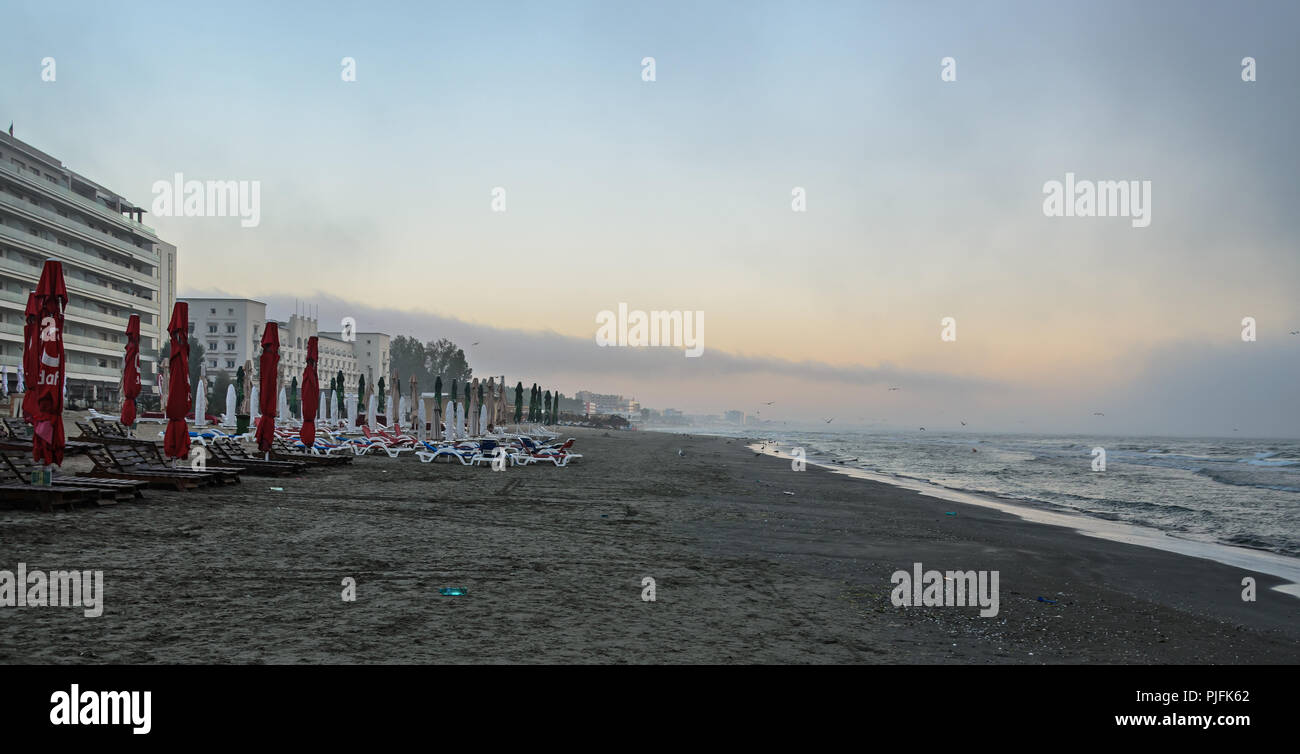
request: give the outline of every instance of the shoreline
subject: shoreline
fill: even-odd
[[[1269,551],[1211,542],[1179,538],[1157,529],[1136,524],[1086,516],[1078,513],[1035,509],[1024,501],[996,496],[988,493],[950,488],[920,480],[900,478],[864,469],[809,460],[807,464],[849,477],[882,483],[951,502],[987,507],[1017,516],[1027,522],[1067,528],[1075,533],[1207,560],[1284,579],[1285,583],[1272,586],[1273,590],[1300,599],[1300,558],[1294,558]],[[789,461],[794,457],[777,450],[759,449],[771,443],[747,437],[749,449]]]

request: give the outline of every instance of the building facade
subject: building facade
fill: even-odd
[[[167,338],[165,330],[175,298],[176,247],[160,239],[152,228],[141,223],[145,210],[118,194],[66,168],[58,159],[4,133],[0,133],[0,362],[9,368],[9,390],[14,388],[23,348],[22,332],[28,293],[35,288],[46,258],[62,262],[69,299],[65,312],[66,383],[69,400],[112,405],[118,398],[126,338],[125,331],[131,313],[141,316],[141,378],[147,392],[155,391],[159,348]]]
[[[295,313],[285,321],[267,319],[266,303],[248,299],[222,298],[184,298],[189,305],[191,340],[204,345],[209,379],[214,381],[216,371],[227,371],[233,379],[237,368],[251,359],[256,376],[261,349],[260,343],[268,321],[276,321],[280,346],[280,365],[286,384],[297,376],[300,384],[302,372],[306,365],[307,343],[312,336],[318,337],[318,378],[323,389],[328,390],[330,382],[341,370],[344,375],[345,392],[356,393],[360,376],[364,375],[368,385],[388,373],[390,336],[381,332],[357,333],[355,340],[344,341],[340,332],[319,331],[317,318]]]

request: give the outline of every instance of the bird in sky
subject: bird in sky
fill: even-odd
[[[1094,412],[1093,415],[1096,416],[1104,416],[1104,413],[1100,412]]]
[[[900,389],[899,387],[889,387],[888,390],[891,391],[896,391]]]
[[[832,422],[834,417],[833,417],[825,420],[823,421],[828,424]]]
[[[472,346],[476,346],[479,345],[479,341],[476,341],[471,344]]]
[[[1290,331],[1290,333],[1289,334],[1293,336],[1300,335],[1300,330],[1296,330],[1298,331]]]
[[[769,406],[774,404],[776,402],[774,401],[771,401],[764,403],[764,405],[768,405]]]
[[[967,423],[963,421],[960,422],[962,426],[967,426]]]
[[[919,431],[925,431],[925,428],[920,426]]]

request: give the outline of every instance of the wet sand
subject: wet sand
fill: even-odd
[[[183,493],[148,490],[144,500],[68,513],[0,510],[0,568],[103,570],[106,602],[102,617],[86,619],[77,608],[0,607],[0,663],[1295,663],[1300,661],[1300,600],[1269,590],[1278,579],[1257,573],[1258,601],[1242,602],[1240,568],[1084,536],[988,509],[945,501],[811,467],[795,473],[787,460],[753,454],[742,440],[650,433],[570,430],[585,458],[564,469],[540,465],[503,471],[367,456],[342,469],[314,469],[296,478],[245,477],[239,486]],[[999,570],[1000,613],[985,619],[972,607],[896,608],[890,602],[891,574],[918,561],[937,570]],[[345,576],[356,580],[356,601],[341,600]],[[641,600],[645,576],[656,580],[656,601]],[[465,587],[465,596],[441,596],[441,587]],[[85,459],[70,459],[67,471],[85,467]]]

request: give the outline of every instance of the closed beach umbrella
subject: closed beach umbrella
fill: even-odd
[[[464,403],[456,403],[456,419],[455,423],[456,427],[456,437],[457,439],[465,437],[465,424]]]
[[[389,422],[393,427],[395,433],[400,432],[401,386],[400,376],[394,373],[392,383],[392,394],[390,398],[390,406],[387,415]]]
[[[287,420],[289,417],[289,407],[287,391],[282,384],[279,389],[279,395],[277,405],[277,416]]]
[[[434,387],[434,398],[433,411],[434,415],[430,417],[434,436],[437,437],[440,422],[442,414],[442,378],[440,375],[436,377]]]
[[[417,398],[417,438],[422,441],[425,440],[427,431],[426,426],[428,422],[425,402],[423,398]]]
[[[138,314],[132,314],[129,319],[126,331],[127,341],[125,349],[122,388],[123,399],[120,420],[124,426],[130,427],[135,423],[137,412],[136,402],[141,391],[141,382],[139,364],[140,319]]]
[[[35,291],[29,292],[25,312],[24,337],[24,348],[22,366],[28,380],[32,379],[39,372],[39,354],[41,349],[39,337],[38,315],[36,306]],[[36,390],[23,390],[22,413],[24,420],[29,420],[35,411]]]
[[[418,395],[417,391],[418,387],[418,381],[413,373],[409,379],[409,391],[408,414],[411,414],[411,421],[415,418],[413,415],[416,410],[414,402],[418,400]]]
[[[298,377],[294,375],[291,380],[288,393],[290,415],[296,418],[300,418],[301,414]]]
[[[199,379],[195,389],[196,390],[195,397],[192,403],[194,407],[194,425],[198,427],[204,424],[206,408],[206,394],[207,390],[205,365],[201,365]]]
[[[374,390],[370,389],[367,401],[367,423],[373,430],[377,425],[376,418],[378,411],[378,398]]]
[[[164,451],[168,457],[178,459],[185,458],[189,453],[190,441],[185,421],[191,407],[189,379],[188,303],[176,301],[168,328],[170,339],[168,363],[169,378],[165,413],[168,421],[164,439]]]
[[[482,389],[477,377],[474,377],[474,381],[469,386],[469,397],[467,411],[469,411],[469,437],[478,437],[478,403],[480,403],[480,396]]]
[[[344,392],[345,386],[345,379],[343,371],[339,369],[336,379],[336,387],[337,395],[332,398],[332,402],[337,402],[337,412],[334,417],[335,421],[341,421],[346,413],[346,408]]]
[[[234,383],[227,385],[226,404],[226,408],[224,420],[224,424],[228,426],[234,426],[236,421],[237,409],[237,391]]]
[[[522,398],[523,392],[522,383],[521,381],[517,383],[515,390],[515,398],[514,421],[517,424],[522,421]]]
[[[487,405],[485,404],[479,408],[478,426],[480,434],[486,434],[489,422]]]
[[[320,393],[317,372],[318,350],[318,336],[311,336],[308,341],[306,357],[306,365],[303,372],[301,401],[303,416],[303,424],[300,434],[300,438],[303,444],[309,448],[314,445],[315,437],[315,421],[320,404]]]
[[[367,387],[364,375],[360,375],[358,381],[357,403],[355,412],[358,416],[366,411],[366,407],[365,403],[367,394]],[[354,422],[356,425],[358,422]]]
[[[259,388],[261,419],[257,425],[256,438],[259,450],[268,455],[273,444],[277,404],[277,389],[276,382],[279,365],[279,349],[278,326],[275,322],[267,322],[261,342],[263,351],[260,357],[259,370],[261,381]]]
[[[34,297],[39,332],[36,341],[38,352],[35,359],[37,380],[32,393],[35,397],[32,415],[27,419],[34,426],[33,459],[45,464],[61,464],[64,456],[65,442],[62,416],[66,369],[63,344],[64,310],[68,300],[61,263],[55,260],[46,260]]]
[[[255,381],[252,385],[250,397],[250,404],[252,408],[252,418],[255,424],[259,418],[261,412],[260,410],[261,402],[260,389],[258,384]]]

